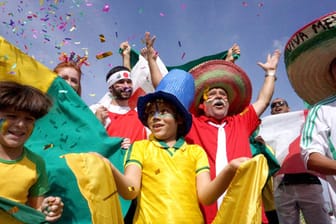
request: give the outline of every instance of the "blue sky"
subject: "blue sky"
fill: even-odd
[[[156,47],[162,60],[168,65],[178,65],[203,56],[220,52],[227,49],[234,43],[239,43],[241,50],[241,57],[236,63],[246,71],[250,78],[253,86],[252,102],[255,100],[264,78],[264,74],[261,68],[257,65],[258,61],[265,62],[267,54],[278,48],[284,53],[284,47],[290,36],[306,24],[328,13],[336,10],[336,0],[273,0],[261,1],[247,0],[243,1],[237,0],[20,0],[0,0],[0,34],[10,42],[45,65],[52,69],[58,62],[58,57],[61,52],[67,53],[74,51],[80,55],[88,54],[90,66],[82,66],[84,75],[82,81],[82,98],[89,106],[99,100],[106,92],[105,75],[113,66],[121,64],[121,58],[118,52],[119,44],[126,39],[134,49],[139,50],[143,47],[142,38],[146,30],[157,36]],[[296,94],[288,80],[282,55],[278,70],[278,76],[274,97],[286,97],[293,111],[304,108],[302,101]],[[105,51],[112,51],[114,55],[98,60],[94,56]],[[100,34],[104,34],[106,42],[102,43],[99,38]],[[263,115],[269,115],[268,109]]]

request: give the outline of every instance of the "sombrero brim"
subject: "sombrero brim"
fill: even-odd
[[[336,94],[336,87],[335,83],[330,72],[330,64],[336,57],[336,12],[332,12],[310,23],[299,30],[290,38],[286,45],[285,52],[285,60],[286,68],[289,80],[292,86],[296,92],[303,100],[312,105],[328,97]]]
[[[177,98],[173,95],[172,94],[161,91],[157,91],[157,92],[147,94],[144,96],[139,97],[137,105],[138,116],[143,125],[148,126],[146,118],[145,110],[148,103],[153,101],[157,99],[162,99],[173,104],[176,108],[178,113],[185,119],[185,128],[183,132],[181,132],[181,135],[184,136],[188,133],[191,127],[192,123],[192,118],[190,113],[189,112]]]
[[[191,108],[190,107],[191,112],[197,115],[201,113],[199,109],[200,104],[202,99],[203,92],[206,88],[210,88],[219,87],[225,89],[228,95],[229,102],[230,104],[229,108],[228,115],[232,115],[237,114],[243,111],[245,107],[249,105],[251,99],[252,91],[252,86],[249,78],[245,72],[238,66],[233,63],[222,60],[210,60],[199,65],[193,68],[189,72],[193,75],[195,82],[195,96],[194,101]]]

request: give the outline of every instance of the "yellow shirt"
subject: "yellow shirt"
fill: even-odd
[[[44,195],[48,189],[48,182],[45,165],[43,159],[34,153],[24,148],[24,153],[18,159],[14,160],[8,160],[0,159],[0,196],[20,203],[25,204],[29,197],[35,197]]]
[[[176,224],[181,223],[203,223],[204,221],[199,205],[196,188],[196,176],[201,172],[209,172],[209,166],[208,159],[204,150],[199,145],[189,145],[181,138],[176,143],[174,147],[170,148],[163,142],[159,142],[153,139],[147,140],[136,141],[128,153],[125,161],[126,165],[135,164],[139,165],[142,170],[142,182],[140,193],[137,199],[137,207],[133,223],[172,223]]]

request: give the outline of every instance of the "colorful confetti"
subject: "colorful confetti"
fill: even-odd
[[[106,6],[105,4],[102,10],[104,12],[109,12],[110,7],[108,7],[110,6],[106,4]]]
[[[105,36],[102,34],[99,35],[100,42],[105,42]]]
[[[102,58],[108,57],[112,55],[112,52],[110,51],[102,53],[96,55],[96,57],[99,61],[99,59],[104,59]]]
[[[45,145],[43,149],[46,150],[53,147],[55,145],[51,144],[46,144],[48,145]]]

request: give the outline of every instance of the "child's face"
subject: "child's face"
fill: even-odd
[[[13,150],[22,150],[23,146],[26,141],[30,136],[33,130],[35,122],[35,118],[26,112],[20,111],[16,111],[12,109],[5,109],[0,112],[0,146],[2,149]]]
[[[150,129],[155,137],[156,138],[160,140],[167,141],[176,140],[177,131],[178,125],[178,123],[176,119],[176,114],[173,106],[172,106],[166,102],[159,103],[155,102],[157,103],[152,103],[146,111],[148,114],[147,124]]]

